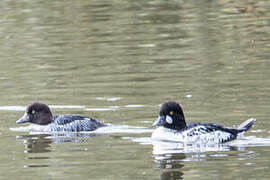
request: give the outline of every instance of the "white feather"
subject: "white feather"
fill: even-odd
[[[166,121],[168,124],[172,124],[173,123],[173,119],[168,115],[166,117]]]
[[[197,126],[183,131],[179,131],[162,127],[157,128],[154,132],[153,132],[151,137],[157,139],[161,140],[170,141],[181,142],[186,144],[203,143],[214,143],[214,144],[223,142],[224,141],[228,140],[232,137],[230,133],[218,130],[209,132],[207,132],[205,127],[203,126]]]

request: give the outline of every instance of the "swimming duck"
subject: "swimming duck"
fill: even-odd
[[[35,102],[27,106],[24,116],[15,122],[18,124],[29,122],[40,126],[38,129],[41,131],[68,131],[72,132],[89,131],[93,131],[101,127],[107,126],[107,124],[105,124],[95,119],[79,115],[73,115],[75,114],[67,115],[52,115],[52,113],[48,105],[45,104],[40,102]]]
[[[167,102],[163,103],[160,109],[159,116],[157,120],[153,124],[153,126],[161,126],[154,130],[151,137],[157,139],[169,141],[174,141],[181,142],[189,144],[198,143],[224,143],[235,139],[241,134],[249,130],[251,126],[255,123],[256,119],[252,118],[247,120],[235,128],[230,127],[226,127],[222,125],[214,123],[202,123],[198,122],[186,123],[184,114],[181,105],[176,102],[172,101]]]

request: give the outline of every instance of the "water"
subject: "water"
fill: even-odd
[[[19,1],[5,0],[0,2],[0,118],[0,145],[1,149],[0,162],[0,179],[58,179],[199,179],[269,179],[269,143],[270,71],[269,50],[270,38],[270,6],[269,1],[153,1],[110,1],[106,0],[76,1],[39,1],[27,0]],[[152,129],[151,125],[157,117],[159,105],[166,100],[176,100],[183,105],[187,121],[215,122],[230,126],[237,125],[252,116],[257,119],[255,126],[241,139],[229,144],[211,147],[183,147],[178,144],[153,142],[149,139]],[[120,132],[60,135],[34,134],[27,132],[9,131],[11,127],[18,127],[15,122],[23,113],[25,106],[38,99],[52,106],[53,114],[80,114],[96,118],[108,123],[143,128],[148,131],[127,130]]]

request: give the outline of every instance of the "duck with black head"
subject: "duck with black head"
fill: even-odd
[[[15,122],[18,124],[20,124],[28,122],[33,124],[40,125],[39,130],[48,132],[53,131],[61,131],[72,132],[89,131],[93,131],[101,127],[107,126],[107,124],[105,124],[95,119],[79,115],[53,115],[48,105],[45,104],[40,102],[35,102],[27,106],[24,116]]]
[[[228,127],[218,124],[214,123],[204,123],[196,122],[186,123],[185,118],[182,106],[178,103],[173,101],[169,101],[162,104],[159,112],[159,116],[157,120],[153,124],[153,126],[160,126],[153,132],[151,137],[157,139],[169,141],[173,141],[180,142],[187,144],[213,143],[214,144],[220,143],[224,143],[235,139],[245,132],[250,129],[251,126],[255,123],[256,119],[252,118],[247,120],[241,124],[236,128]]]

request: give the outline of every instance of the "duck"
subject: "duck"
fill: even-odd
[[[174,101],[167,101],[162,104],[160,108],[159,115],[158,119],[154,122],[152,126],[157,127],[152,133],[151,138],[166,141],[172,141],[181,142],[185,144],[219,144],[228,142],[234,140],[247,131],[252,127],[256,120],[255,118],[250,118],[241,124],[237,127],[226,127],[222,125],[215,123],[210,123],[194,122],[186,123],[184,114],[182,106],[178,103]]]
[[[57,115],[53,115],[48,105],[44,103],[40,102],[35,102],[29,105],[28,105],[23,116],[18,120],[15,122],[18,124],[26,123],[28,122],[40,126],[36,129],[39,129],[39,131],[54,132],[74,132],[89,131],[93,131],[101,127],[109,126],[108,125],[100,121],[93,118],[88,117],[75,114]]]

